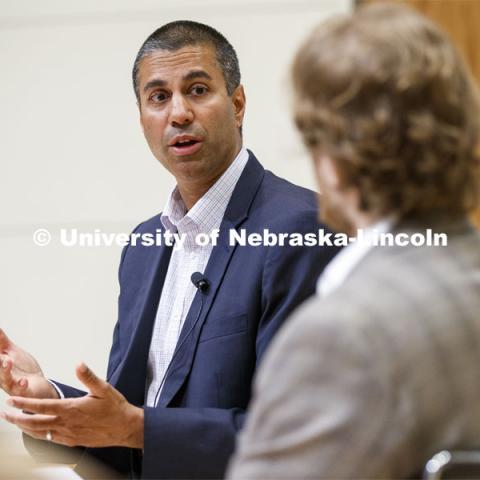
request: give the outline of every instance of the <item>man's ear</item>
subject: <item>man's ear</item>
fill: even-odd
[[[332,190],[338,190],[341,184],[340,177],[336,166],[334,161],[330,155],[324,152],[318,152],[313,155],[314,159],[315,171],[317,178],[319,184],[324,186]]]
[[[239,85],[234,91],[232,95],[232,104],[233,104],[237,127],[241,127],[243,123],[243,120],[245,112],[246,104],[246,99],[244,90],[243,85]]]
[[[145,134],[145,130],[144,128],[142,114],[140,105],[138,101],[137,102],[137,106],[139,110],[139,121],[142,131],[143,134]]]

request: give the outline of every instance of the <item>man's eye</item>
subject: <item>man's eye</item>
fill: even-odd
[[[191,93],[197,96],[201,96],[207,93],[207,87],[201,85],[197,85],[193,87],[192,86]]]
[[[162,102],[166,100],[167,98],[167,94],[164,92],[159,92],[155,93],[150,97],[152,101],[157,102]]]

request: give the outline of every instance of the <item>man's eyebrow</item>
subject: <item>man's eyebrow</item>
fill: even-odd
[[[158,79],[154,79],[148,82],[147,82],[143,89],[144,92],[152,88],[159,87],[165,87],[167,82],[164,80]]]
[[[212,80],[212,78],[206,71],[202,70],[194,70],[192,71],[191,71],[183,77],[183,80],[188,81],[193,80],[198,78],[202,78],[210,80]]]
[[[206,71],[202,70],[193,70],[186,74],[183,78],[184,81],[190,81],[195,79],[202,78],[212,80],[212,78]],[[148,82],[147,82],[143,89],[144,93],[145,92],[152,88],[160,87],[164,87],[168,84],[165,80],[159,79],[154,79]]]

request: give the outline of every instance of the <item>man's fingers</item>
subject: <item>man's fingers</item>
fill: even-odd
[[[27,429],[35,432],[49,430],[54,428],[57,426],[58,418],[57,416],[49,415],[32,415],[21,412],[21,413],[0,412],[0,417],[8,422],[17,426],[22,430]]]
[[[72,436],[67,435],[63,433],[53,430],[34,431],[26,429],[22,429],[23,433],[24,433],[33,438],[40,440],[47,440],[47,432],[50,431],[51,437],[50,442],[70,447],[74,447],[79,445]]]
[[[15,385],[15,381],[12,375],[12,362],[10,358],[6,355],[0,355],[0,387],[8,393],[11,393]]]
[[[28,381],[25,377],[21,377],[21,378],[16,381],[18,382],[16,382],[20,390],[26,390],[28,387]]]
[[[10,340],[2,329],[0,327],[0,351],[1,351],[5,350],[11,346],[11,342]]]
[[[5,354],[0,354],[0,374],[2,374],[6,373],[10,371],[13,363],[9,356]]]
[[[10,387],[10,395],[20,396],[20,397],[24,396],[27,392],[28,388],[28,381],[26,378],[22,377],[21,376],[18,380],[12,377],[12,381]]]
[[[47,432],[50,431],[51,437],[50,441],[57,444],[72,447],[79,445],[77,444],[72,437],[66,435],[54,430],[47,430],[35,431],[26,429],[22,429],[22,432],[35,439],[42,440],[47,440]]]
[[[69,400],[32,399],[34,398],[17,397],[13,396],[7,400],[7,404],[14,407],[28,412],[47,415],[59,415],[69,408]]]
[[[76,369],[77,378],[89,389],[90,393],[96,396],[103,397],[107,394],[110,389],[110,385],[106,382],[97,377],[95,373],[88,367],[83,362]]]
[[[0,386],[8,389],[12,394],[21,396],[23,391],[28,387],[28,381],[26,377],[15,377],[12,372],[13,368],[13,362],[11,358],[7,355],[0,355]]]
[[[33,438],[41,440],[45,440],[46,438],[46,432],[39,432],[26,429],[21,429],[23,433],[24,433]]]

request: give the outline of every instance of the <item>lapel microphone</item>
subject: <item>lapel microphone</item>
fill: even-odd
[[[206,293],[209,287],[209,282],[208,280],[202,273],[198,272],[194,272],[191,276],[191,281],[195,287],[203,293]]]
[[[175,357],[175,356],[181,348],[195,327],[200,317],[204,304],[204,298],[209,288],[210,284],[209,280],[202,273],[198,272],[194,272],[191,276],[191,282],[197,289],[201,294],[200,301],[201,299],[201,304],[194,322],[180,344],[176,347],[168,366],[163,377],[160,385],[155,396],[154,403],[154,407],[156,407],[161,391],[166,379],[168,373]]]

